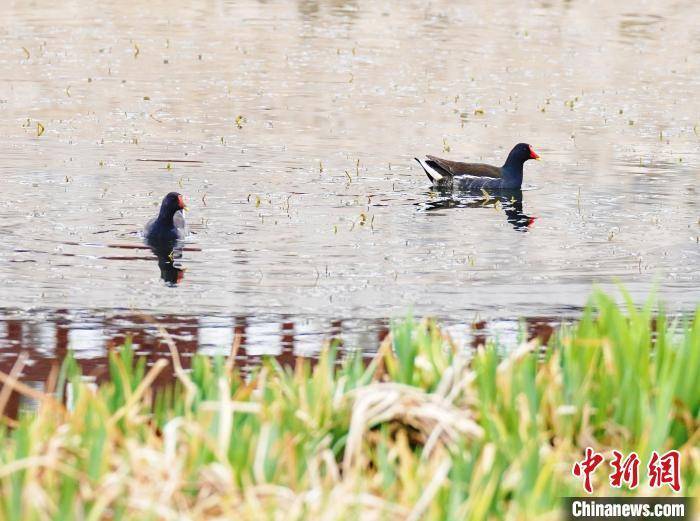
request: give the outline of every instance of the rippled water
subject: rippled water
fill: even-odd
[[[276,351],[292,334],[296,351],[313,351],[330,335],[367,347],[381,337],[388,319],[408,313],[437,316],[451,324],[455,335],[469,337],[469,323],[486,318],[513,334],[518,316],[548,323],[576,315],[594,283],[607,286],[621,281],[638,301],[656,287],[673,312],[688,310],[700,300],[700,97],[700,11],[695,2],[478,2],[461,5],[451,2],[298,1],[112,2],[97,7],[81,1],[8,2],[0,12],[0,123],[3,155],[0,164],[0,345],[4,350],[84,348],[87,357],[103,355],[109,340],[141,327],[144,312],[172,324],[193,324],[194,349],[227,349],[237,328],[244,324],[252,343]],[[492,197],[434,194],[413,157],[424,153],[500,164],[514,143],[528,141],[546,161],[526,163],[522,209]],[[179,285],[164,283],[158,264],[138,235],[167,191],[180,190],[188,200],[192,234],[177,267],[183,269]]]

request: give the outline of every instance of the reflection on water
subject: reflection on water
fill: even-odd
[[[9,0],[0,12],[0,129],[3,140],[0,209],[0,306],[22,322],[43,313],[73,316],[75,342],[86,356],[98,355],[89,310],[127,309],[147,315],[223,321],[230,335],[232,317],[255,317],[256,338],[281,339],[279,324],[289,322],[307,338],[328,334],[330,323],[344,316],[362,332],[374,321],[406,314],[438,316],[449,324],[510,323],[518,317],[569,316],[581,309],[593,283],[609,288],[621,281],[639,302],[656,286],[672,311],[688,310],[700,300],[700,229],[697,186],[700,179],[700,79],[698,6],[653,1],[521,3],[503,0],[462,3],[397,1],[173,1],[84,3],[61,0],[36,4]],[[526,182],[537,188],[509,198],[427,195],[428,181],[411,158],[435,150],[448,159],[498,163],[516,142],[530,142],[545,161],[528,167]],[[138,234],[170,190],[188,198],[192,236],[170,257],[147,250]],[[212,328],[196,329],[205,341]]]
[[[389,332],[390,321],[386,319],[360,321],[352,318],[327,320],[313,317],[288,317],[150,315],[128,312],[92,310],[74,311],[56,310],[38,312],[30,317],[20,311],[0,308],[0,371],[9,375],[20,353],[29,353],[29,358],[20,375],[23,382],[42,389],[70,349],[88,379],[100,381],[108,377],[108,352],[130,339],[137,353],[145,357],[149,366],[159,358],[171,358],[158,326],[163,327],[176,343],[184,368],[189,370],[191,357],[196,353],[211,355],[228,356],[236,343],[236,364],[244,369],[259,364],[262,355],[274,355],[281,364],[293,366],[297,356],[314,357],[325,344],[332,342],[346,350],[361,349],[364,356],[371,357]],[[545,343],[562,317],[533,317],[523,322],[505,321],[490,323],[479,321],[469,324],[445,322],[446,329],[457,345],[465,349],[483,345],[489,336],[514,341],[522,335],[527,339],[538,338]],[[19,395],[14,394],[4,413],[13,419],[22,403]],[[164,371],[158,378],[157,385],[171,382],[175,375],[170,371]]]
[[[623,13],[619,22],[620,34],[624,39],[631,41],[638,39],[654,40],[661,32],[663,26],[664,18],[659,15],[648,13],[632,13]]]
[[[169,285],[176,285],[183,281],[184,277],[185,271],[181,263],[183,255],[183,246],[175,244],[151,244],[151,251],[156,255],[158,262],[158,266],[160,270],[160,276],[163,281]]]
[[[450,193],[437,192],[439,196],[424,203],[418,203],[427,211],[433,211],[458,208],[492,208],[497,211],[503,211],[508,222],[518,231],[527,231],[534,223],[537,217],[529,216],[523,213],[523,190],[502,190],[491,193],[485,192],[478,197],[471,193],[448,192]]]

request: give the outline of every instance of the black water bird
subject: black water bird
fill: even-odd
[[[535,152],[531,145],[524,143],[518,143],[510,152],[503,166],[499,167],[487,164],[458,162],[427,155],[425,159],[415,158],[424,170],[434,187],[451,190],[476,191],[483,189],[502,190],[519,190],[522,184],[523,176],[523,166],[526,161],[532,159],[540,160],[540,156]]]
[[[182,211],[187,209],[182,195],[176,192],[170,192],[163,199],[158,216],[147,223],[144,233],[146,241],[149,245],[160,245],[164,243],[173,242],[184,239],[186,235],[186,222]]]

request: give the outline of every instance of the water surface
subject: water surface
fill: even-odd
[[[8,1],[0,13],[0,124],[3,140],[0,168],[0,347],[9,354],[21,347],[42,350],[41,341],[17,342],[48,327],[48,346],[60,346],[56,329],[73,331],[65,340],[88,357],[102,356],[121,329],[103,324],[118,314],[122,328],[138,330],[142,314],[196,322],[204,331],[217,330],[195,348],[226,350],[242,318],[260,328],[257,344],[277,353],[292,322],[299,352],[312,352],[327,338],[345,334],[347,343],[373,349],[391,317],[437,315],[468,341],[473,322],[485,319],[514,335],[519,317],[545,317],[546,324],[577,314],[594,284],[610,287],[621,281],[639,302],[655,287],[674,313],[690,310],[700,299],[700,169],[700,17],[695,2],[534,2],[206,1],[102,2],[98,7],[72,1],[33,2]],[[413,156],[426,153],[500,164],[514,143],[528,141],[546,161],[527,163],[520,207],[483,195],[450,197],[432,192]],[[178,263],[179,284],[165,283],[158,264],[138,235],[166,192],[180,190],[189,200],[192,234]]]

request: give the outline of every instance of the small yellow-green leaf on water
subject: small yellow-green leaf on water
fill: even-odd
[[[338,232],[338,226],[336,225],[334,225],[334,234],[337,234]]]
[[[37,122],[37,135],[38,137],[42,136],[45,131],[45,127],[39,122]]]
[[[133,54],[134,58],[136,58],[138,57],[140,53],[140,49],[137,43],[134,42],[133,46],[134,50]]]
[[[323,173],[323,166],[322,161],[319,161],[319,173]]]
[[[623,113],[623,109],[619,109],[619,114],[622,115]]]
[[[235,123],[238,128],[241,129],[243,128],[243,124],[247,122],[246,118],[242,115],[238,115],[235,120]]]
[[[150,101],[151,97],[150,99],[150,96],[145,96],[144,95],[143,100],[148,101]]]
[[[256,201],[255,205],[257,209],[261,204],[261,199],[260,197],[256,195]]]
[[[225,142],[223,135],[220,139],[222,145],[226,143]]]
[[[25,47],[23,45],[22,49],[25,55],[25,57],[27,60],[30,59],[30,55],[31,57],[29,50]]]
[[[70,92],[71,87],[72,86],[68,85],[65,90],[66,95],[69,97],[71,97],[71,93]]]
[[[478,108],[474,110],[474,115],[484,115],[485,113],[484,109]]]
[[[169,170],[173,169],[172,168],[171,162],[170,164],[169,161],[166,165],[166,169]]]
[[[634,125],[634,121],[630,119],[628,122],[628,124],[629,126],[633,126]]]
[[[102,167],[104,166],[104,161],[102,160],[99,161],[99,166]]]

